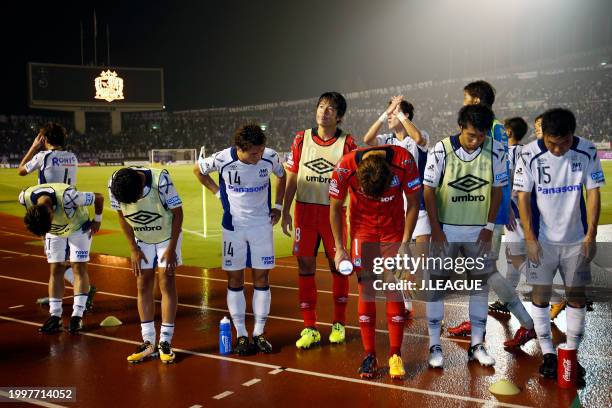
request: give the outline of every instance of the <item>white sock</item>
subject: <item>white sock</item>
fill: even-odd
[[[64,274],[64,279],[70,283],[72,285],[74,285],[74,275],[71,267],[67,267]]]
[[[237,333],[237,337],[248,336],[245,324],[246,302],[244,294],[243,287],[239,288],[228,288],[227,295],[227,305],[235,328]]]
[[[160,333],[160,343],[165,341],[171,344],[174,331],[174,323],[163,323],[161,324]]]
[[[484,284],[482,291],[483,292],[471,294],[469,300],[469,315],[471,326],[471,346],[484,342],[484,334],[486,330],[486,325],[488,313],[488,290]]]
[[[442,300],[438,300],[436,301],[426,302],[426,315],[428,322],[429,346],[430,347],[434,345],[440,345],[441,343],[440,337],[441,331],[441,323],[443,319],[444,315],[444,304]]]
[[[154,322],[153,320],[145,322],[141,322],[141,331],[142,337],[144,342],[148,341],[152,344],[154,345],[156,341],[156,332]]]
[[[566,341],[569,348],[577,350],[581,342],[584,335],[585,327],[586,307],[579,308],[571,307],[569,304],[566,309],[566,321],[567,326]]]
[[[554,344],[553,346],[550,322],[550,304],[544,307],[540,307],[532,303],[532,315],[535,329],[541,349],[543,354],[555,353]]]
[[[254,287],[254,290],[252,302],[255,324],[254,323],[253,338],[264,333],[265,325],[270,310],[271,298],[271,292],[269,286],[262,288]]]
[[[62,315],[62,299],[60,298],[49,298],[50,314],[53,316],[61,317]]]
[[[85,294],[78,294],[74,295],[73,308],[72,316],[77,316],[82,317],[85,310],[85,307],[87,299],[87,293],[83,293]]]

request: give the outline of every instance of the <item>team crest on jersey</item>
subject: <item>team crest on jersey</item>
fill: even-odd
[[[582,163],[580,162],[572,162],[571,167],[571,172],[577,172],[582,171]]]
[[[267,168],[263,168],[259,170],[259,177],[268,177],[269,175],[268,173],[268,169]]]
[[[335,170],[337,174],[338,180],[341,181],[343,180],[344,175],[348,174],[351,171],[348,169],[343,168],[338,165],[339,166],[336,166]]]

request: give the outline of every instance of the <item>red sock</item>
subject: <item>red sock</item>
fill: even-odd
[[[346,318],[346,311],[348,299],[349,284],[348,277],[339,273],[332,273],[332,289],[334,301],[333,323],[338,322],[345,326]]]
[[[403,334],[405,322],[404,318],[405,308],[403,302],[398,302],[387,300],[386,305],[387,326],[388,326],[390,346],[389,357],[394,354],[401,355],[401,349],[403,338]]]
[[[317,318],[316,313],[317,296],[315,274],[311,275],[299,275],[299,296],[300,308],[302,312],[305,327],[315,327]]]
[[[360,283],[359,285],[359,296],[358,309],[359,321],[362,343],[366,354],[375,354],[375,339],[376,317],[376,303],[373,301],[362,301],[362,288]]]

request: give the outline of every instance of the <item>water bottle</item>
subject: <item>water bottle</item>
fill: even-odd
[[[231,354],[232,350],[232,337],[231,324],[230,320],[227,316],[223,316],[225,317],[220,321],[219,346],[219,354],[224,355]]]

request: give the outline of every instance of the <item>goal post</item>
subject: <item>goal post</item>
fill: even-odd
[[[152,149],[149,153],[149,160],[151,165],[171,165],[192,164],[197,161],[197,153],[196,149]]]

